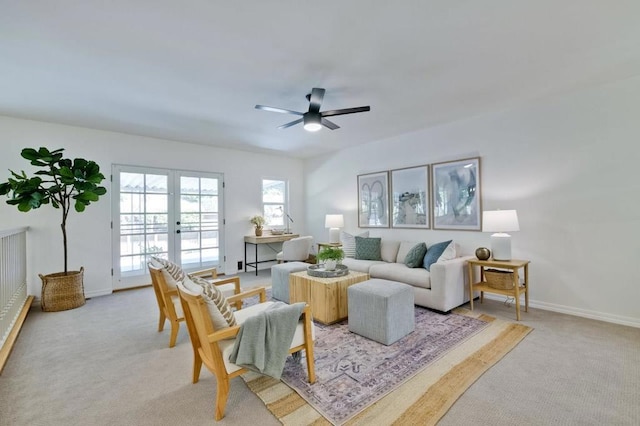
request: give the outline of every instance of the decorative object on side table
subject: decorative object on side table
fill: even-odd
[[[255,235],[258,236],[262,236],[263,227],[265,223],[265,220],[263,216],[258,215],[251,217],[250,222],[254,225],[255,229]]]
[[[341,261],[344,257],[344,251],[339,247],[326,247],[319,252],[317,257],[318,261],[324,263],[324,270],[331,271],[336,269],[337,262]]]
[[[491,249],[494,260],[511,260],[511,236],[505,232],[519,231],[519,225],[516,210],[497,210],[495,211],[483,211],[483,232],[494,232],[491,236]]]
[[[491,251],[487,248],[485,247],[481,247],[477,249],[476,249],[475,253],[476,257],[480,260],[485,260],[489,259],[491,255]]]
[[[26,212],[50,203],[55,209],[61,209],[62,215],[61,229],[63,234],[64,272],[45,275],[38,274],[43,281],[41,305],[43,311],[58,311],[71,309],[84,305],[85,301],[83,282],[83,267],[78,271],[68,271],[67,231],[66,227],[68,215],[72,206],[80,214],[89,205],[107,192],[106,188],[99,185],[105,178],[96,162],[80,158],[71,159],[63,158],[63,148],[51,151],[41,146],[38,150],[26,148],[21,151],[21,156],[30,161],[31,165],[42,168],[29,178],[23,170],[20,174],[11,171],[12,177],[6,182],[0,184],[0,195],[8,195],[7,204],[16,205],[19,211]]]
[[[327,214],[325,217],[325,227],[330,229],[330,238],[329,243],[340,243],[340,228],[344,227],[344,219],[342,214]]]

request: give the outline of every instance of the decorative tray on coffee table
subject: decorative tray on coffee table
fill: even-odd
[[[345,276],[349,274],[349,270],[346,265],[338,264],[335,270],[325,270],[323,264],[316,265],[310,265],[307,269],[308,275],[316,277],[327,278],[332,278],[336,277]]]

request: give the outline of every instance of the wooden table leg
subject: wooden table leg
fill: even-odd
[[[468,264],[468,273],[469,285],[470,305],[470,309],[472,312],[474,308],[473,305],[474,296],[473,287],[474,279],[473,275],[474,275],[473,271],[473,267],[469,262]]]
[[[516,312],[517,320],[520,321],[520,299],[519,282],[518,273],[516,268],[513,272],[513,282],[515,290],[515,298]]]
[[[526,292],[525,293],[525,312],[528,312],[529,299],[529,295],[528,274],[528,265],[527,263],[524,267],[524,284]]]

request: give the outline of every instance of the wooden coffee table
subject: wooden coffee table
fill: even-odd
[[[348,318],[348,311],[347,288],[352,285],[369,279],[369,274],[360,272],[350,271],[348,275],[334,278],[323,278],[311,276],[305,271],[294,273],[289,274],[290,298],[290,303],[305,302],[309,304],[311,308],[313,319],[324,324],[331,324]]]

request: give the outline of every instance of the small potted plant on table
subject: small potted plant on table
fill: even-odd
[[[258,215],[251,217],[250,221],[255,227],[255,235],[258,236],[262,236],[263,227],[266,221],[265,220],[263,216]]]
[[[337,265],[344,257],[344,252],[341,248],[337,247],[325,247],[319,252],[317,257],[319,261],[324,263],[324,269],[330,271],[335,270]]]

